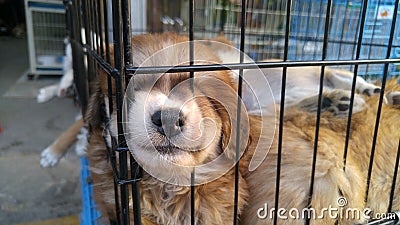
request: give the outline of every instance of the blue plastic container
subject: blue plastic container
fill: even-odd
[[[97,211],[95,203],[93,197],[93,189],[90,174],[89,168],[89,164],[88,160],[84,157],[81,157],[81,181],[82,203],[82,211],[80,215],[80,225],[100,225],[100,223],[96,220],[100,217],[101,213]]]

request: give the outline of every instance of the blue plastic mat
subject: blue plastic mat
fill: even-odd
[[[96,211],[96,206],[93,197],[93,190],[92,185],[89,168],[89,164],[88,160],[84,157],[81,157],[81,180],[82,202],[82,211],[80,215],[80,224],[83,225],[100,225],[100,224],[97,220],[100,216],[100,212]]]

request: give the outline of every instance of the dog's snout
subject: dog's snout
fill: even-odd
[[[159,110],[154,113],[151,117],[152,122],[156,127],[157,131],[163,135],[165,135],[168,137],[172,137],[178,134],[181,130],[185,123],[184,118],[182,114],[179,109],[168,108],[168,109]]]

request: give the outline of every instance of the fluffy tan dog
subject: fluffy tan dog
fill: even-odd
[[[185,96],[191,93],[188,85],[179,92],[172,103],[183,102],[178,118],[174,120],[171,113],[177,110],[174,104],[166,106],[161,106],[161,99],[165,98],[173,88],[190,77],[188,73],[169,74],[160,76],[152,75],[135,75],[135,94],[129,109],[128,125],[133,137],[126,139],[136,159],[145,167],[155,167],[160,172],[160,176],[171,176],[178,179],[165,183],[145,172],[141,183],[141,205],[143,224],[190,224],[190,186],[173,184],[187,181],[187,168],[210,162],[221,156],[220,164],[195,173],[198,179],[207,179],[211,173],[221,173],[215,180],[197,185],[195,189],[195,215],[197,224],[225,224],[233,221],[234,171],[228,166],[229,170],[225,171],[225,164],[234,164],[234,158],[236,130],[232,126],[235,122],[237,95],[235,83],[226,71],[195,73],[194,92],[197,96],[186,101]],[[115,208],[113,174],[107,156],[106,146],[102,137],[104,125],[100,122],[105,120],[100,106],[107,104],[106,74],[100,73],[98,82],[97,91],[90,100],[89,111],[86,120],[89,124],[90,136],[88,150],[88,156],[91,166],[95,199],[100,209],[105,217],[115,218]],[[134,58],[133,65],[140,65],[156,52],[172,45],[186,42],[188,38],[174,34],[136,36],[132,40],[132,51],[138,53]],[[158,65],[176,65],[184,63],[190,58],[186,43],[165,55],[155,56],[152,62]],[[206,47],[200,44],[195,44],[195,58],[198,63],[220,63],[219,59]],[[240,215],[248,199],[248,189],[246,184],[239,173],[239,181],[240,185],[238,210]],[[180,166],[181,170],[172,171],[166,162],[172,162]],[[225,105],[206,96],[217,96],[224,100]],[[111,124],[111,135],[115,134],[115,125]],[[226,108],[230,108],[235,114],[231,116]],[[166,114],[167,119],[162,119],[161,112]],[[178,142],[186,138],[194,141]],[[181,132],[176,133],[177,124]],[[165,57],[171,54],[175,57]],[[110,115],[112,119],[116,116]]]
[[[236,82],[227,71],[208,71],[195,73],[191,92],[188,73],[135,75],[134,87],[128,87],[128,108],[126,128],[127,142],[132,154],[145,170],[140,185],[140,198],[143,224],[190,224],[190,189],[187,185],[193,167],[201,165],[213,165],[196,168],[195,213],[197,224],[229,224],[233,222],[234,171],[231,166],[235,164],[237,103]],[[368,108],[354,115],[346,170],[343,172],[343,152],[347,119],[333,117],[329,109],[322,116],[313,196],[310,207],[320,210],[330,205],[335,206],[340,195],[348,199],[347,207],[363,208],[367,206],[381,213],[387,208],[395,156],[399,137],[399,110],[392,105],[383,107],[368,204],[363,204],[373,128],[376,115],[376,97],[368,97],[367,102]],[[260,219],[257,214],[266,204],[273,206],[274,201],[277,147],[276,138],[260,136],[262,129],[276,135],[275,117],[259,117],[247,114],[243,105],[242,110],[239,149],[244,155],[240,163],[239,182],[239,200],[238,211],[241,224],[271,224],[271,219]],[[315,96],[312,96],[287,109],[285,116],[279,207],[302,209],[307,208],[315,125]],[[110,136],[115,136],[115,115],[108,115],[106,74],[100,72],[95,92],[91,99],[86,119],[91,134],[89,139],[88,156],[91,166],[95,199],[105,218],[115,219],[114,179],[103,136],[105,127]],[[188,44],[179,45],[188,39],[174,34],[136,36],[132,39],[133,65],[186,65],[189,57]],[[205,45],[195,44],[195,64],[221,63],[220,59]],[[266,160],[252,173],[248,169],[257,145],[264,147],[267,152],[270,141],[272,146]],[[329,108],[338,104],[349,92],[334,91],[324,93],[324,98],[330,101]],[[279,220],[280,224],[304,224],[302,219],[290,220]],[[388,94],[388,103],[398,103],[398,93]],[[313,221],[320,224],[330,224],[335,220],[325,218]],[[393,208],[398,209],[399,200],[397,196]],[[153,54],[163,49],[168,49],[160,54]],[[104,124],[108,119],[112,119],[109,124]],[[172,50],[167,47],[177,45]],[[388,86],[394,90],[395,85]]]

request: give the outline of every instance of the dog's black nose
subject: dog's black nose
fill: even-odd
[[[172,137],[180,133],[182,128],[183,127],[185,122],[182,114],[179,109],[168,108],[168,109],[159,110],[154,113],[151,118],[153,124],[155,125],[158,132],[168,137]]]

